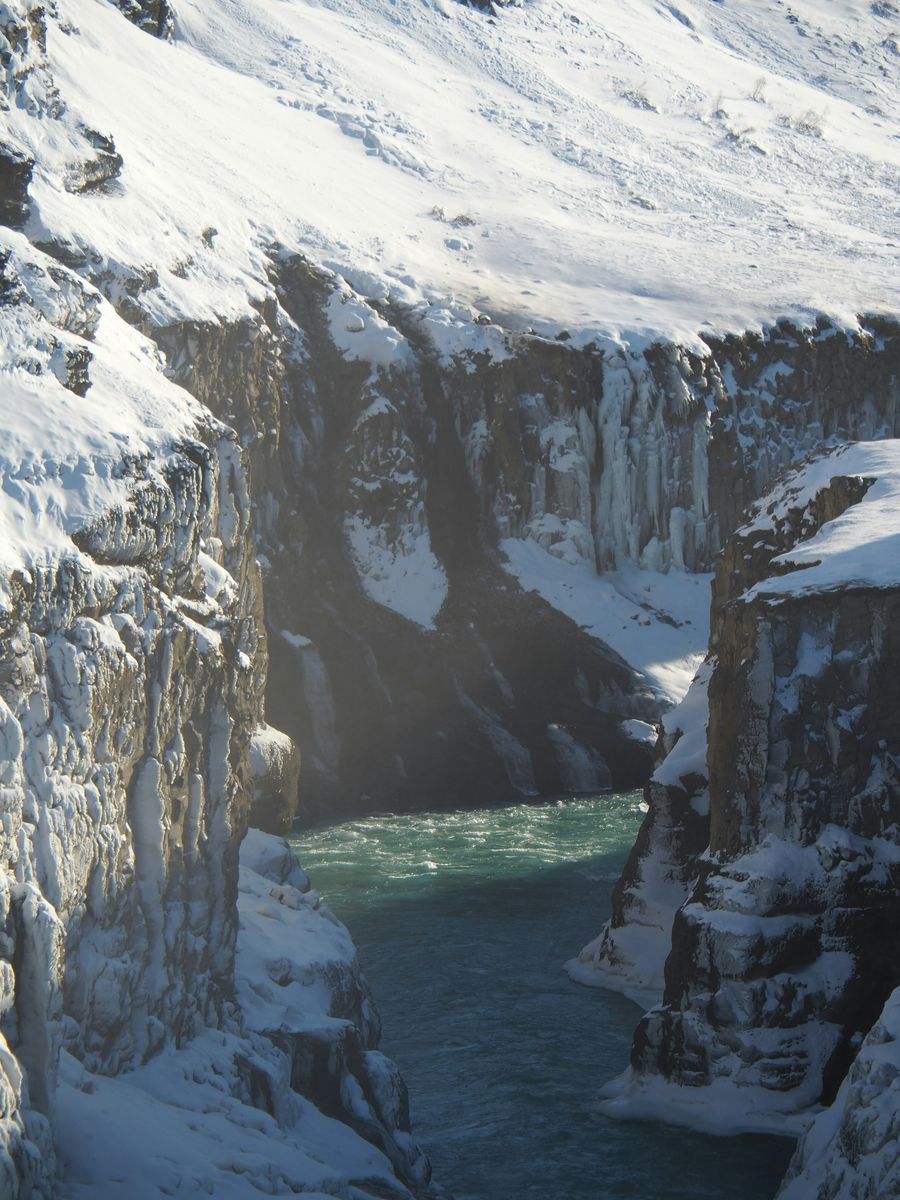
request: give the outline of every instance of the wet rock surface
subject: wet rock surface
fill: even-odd
[[[34,165],[34,161],[31,156],[7,143],[0,143],[0,223],[16,229],[22,229],[28,215],[28,189]]]

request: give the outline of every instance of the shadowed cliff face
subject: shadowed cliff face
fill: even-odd
[[[334,344],[325,317],[331,288],[301,263],[291,263],[280,278],[279,305],[266,306],[259,322],[238,328],[176,327],[155,333],[176,378],[213,406],[235,425],[248,451],[264,565],[267,616],[272,646],[268,698],[271,717],[296,739],[304,756],[303,791],[305,812],[489,803],[517,796],[632,785],[646,773],[646,751],[619,729],[622,716],[653,720],[661,704],[625,663],[534,594],[527,594],[501,567],[491,495],[473,478],[457,428],[453,385],[468,378],[462,365],[447,376],[420,336],[412,368],[375,371],[368,362],[346,361]],[[389,554],[410,532],[424,536],[444,598],[433,620],[413,621],[367,595],[365,570],[348,535],[348,523],[373,531]],[[595,373],[597,364],[549,346],[549,357]],[[512,443],[522,477],[529,469],[518,440]],[[513,410],[519,392],[504,384]]]
[[[335,291],[333,282],[295,257],[273,266],[274,294],[259,304],[259,318],[234,325],[178,325],[152,331],[175,377],[236,428],[250,463],[256,530],[264,568],[267,619],[273,650],[268,689],[272,716],[302,747],[305,813],[486,803],[519,796],[637,785],[646,778],[650,756],[622,730],[622,720],[658,721],[670,703],[597,635],[591,636],[504,570],[508,545],[538,546],[552,562],[602,573],[632,569],[704,571],[712,567],[722,535],[776,472],[828,440],[896,433],[897,331],[874,324],[856,335],[778,326],[768,336],[716,341],[705,357],[660,344],[640,354],[472,329],[472,339],[441,349],[422,314],[383,309]]]
[[[726,608],[717,640],[718,660],[710,682],[709,766],[710,848],[688,902],[675,914],[662,1010],[648,1014],[637,1031],[632,1061],[637,1071],[697,1086],[725,1078],[739,1087],[766,1089],[773,1111],[831,1100],[860,1042],[898,981],[897,864],[882,848],[893,846],[900,796],[896,764],[900,741],[897,711],[899,658],[897,594],[849,590],[838,595],[772,607],[763,603]]]

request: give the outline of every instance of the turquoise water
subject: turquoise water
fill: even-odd
[[[610,894],[640,822],[639,793],[486,810],[380,816],[310,829],[292,840],[298,856],[324,898],[351,929],[383,1015],[383,1050],[398,1062],[409,1085],[415,1134],[431,1157],[436,1179],[462,1200],[771,1200],[791,1153],[790,1141],[765,1137],[711,1138],[658,1124],[613,1122],[596,1112],[596,1089],[627,1066],[631,1035],[641,1010],[620,995],[576,985],[562,972],[562,964],[596,934],[609,911]]]

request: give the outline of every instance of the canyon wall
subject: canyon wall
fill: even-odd
[[[164,377],[152,344],[125,325],[91,286],[10,232],[0,247],[0,280],[6,424],[0,467],[3,541],[0,569],[0,726],[3,746],[0,918],[2,925],[0,1192],[4,1198],[56,1196],[62,1178],[72,1195],[90,1195],[123,1177],[120,1158],[94,1153],[114,1110],[131,1122],[130,1174],[173,1184],[166,1146],[140,1132],[178,1119],[181,1050],[190,1049],[200,1134],[182,1166],[179,1187],[221,1175],[219,1194],[232,1195],[276,1168],[261,1156],[260,1121],[283,1146],[276,1181],[292,1190],[321,1176],[402,1197],[427,1191],[428,1165],[410,1137],[402,1080],[376,1049],[379,1025],[347,934],[319,903],[286,847],[258,832],[246,843],[248,821],[287,829],[296,809],[296,757],[290,739],[265,723],[267,652],[247,475],[237,435]],[[333,1128],[334,1151],[314,1169],[317,1139],[298,1125],[308,1109]],[[223,1121],[234,1126],[231,1162],[223,1167],[208,1115],[217,1094]]]
[[[134,139],[98,127],[55,80],[48,45],[78,46],[79,29],[49,6],[15,0],[0,6],[0,214],[7,227],[0,252],[0,347],[4,369],[0,678],[2,736],[0,1170],[5,1195],[91,1195],[116,1183],[241,1197],[247,1187],[400,1197],[433,1195],[426,1161],[411,1137],[403,1082],[377,1050],[377,1021],[349,939],[278,842],[246,833],[249,820],[283,832],[296,812],[300,746],[305,815],[454,805],[633,785],[647,777],[656,721],[667,757],[648,788],[649,816],[619,889],[613,922],[574,970],[632,990],[665,986],[664,1002],[640,1023],[630,1076],[610,1102],[614,1111],[670,1114],[673,1095],[696,1122],[715,1099],[733,1127],[782,1129],[813,1099],[831,1096],[895,983],[896,591],[849,575],[811,595],[779,594],[777,558],[875,498],[876,467],[842,465],[812,494],[729,540],[746,506],[785,470],[832,443],[897,436],[898,326],[873,316],[847,328],[779,322],[751,334],[675,344],[508,332],[474,309],[399,303],[382,281],[355,274],[356,286],[283,245],[265,225],[218,229],[195,215],[147,260],[129,244],[123,200],[136,193],[140,220],[164,187]],[[892,1023],[889,1003],[832,1114],[846,1134],[828,1170],[852,1160],[854,1123]],[[168,51],[177,19],[165,2],[130,0],[118,6]],[[680,708],[673,709],[706,648],[706,574],[717,564],[713,657]],[[794,1175],[811,1171],[812,1132]]]
[[[752,520],[729,539],[716,569],[710,658],[684,704],[667,719],[670,750],[648,786],[646,821],[618,890],[612,922],[571,968],[575,977],[635,990],[662,988],[662,998],[637,1025],[629,1073],[610,1087],[604,1109],[614,1115],[655,1115],[722,1130],[801,1131],[814,1104],[832,1101],[857,1052],[898,982],[896,941],[898,784],[897,669],[897,442],[841,446],[785,478],[753,509]],[[861,1058],[854,1079],[869,1069]]]
[[[684,693],[707,644],[705,574],[744,509],[781,470],[827,442],[897,434],[898,327],[874,316],[847,328],[779,322],[751,334],[697,338],[690,345],[595,337],[561,328],[555,337],[505,331],[474,307],[400,301],[385,281],[359,269],[350,282],[282,245],[268,228],[218,229],[188,204],[181,225],[134,249],[107,226],[154,208],[141,144],[121,145],[80,110],[81,82],[66,64],[81,35],[68,21],[32,0],[13,0],[0,13],[4,41],[0,91],[11,131],[2,143],[5,217],[55,259],[95,285],[127,321],[157,341],[169,374],[236,432],[247,462],[272,654],[267,689],[272,721],[292,738],[303,756],[305,814],[439,806],[640,785],[651,767],[652,726]],[[122,0],[122,12],[152,39],[122,25],[122,51],[167,69],[183,47],[170,41],[178,19],[167,2]]]
[[[649,729],[683,692],[706,646],[706,580],[726,531],[738,524],[743,507],[782,470],[823,444],[897,434],[898,328],[874,319],[851,332],[778,326],[764,334],[719,340],[694,352],[659,344],[641,351],[513,335],[491,325],[438,327],[424,314],[365,300],[294,256],[274,257],[271,294],[242,323],[145,326],[166,354],[169,373],[236,428],[249,457],[273,658],[268,696],[274,718],[302,748],[306,813],[440,805],[636,785],[647,775]],[[675,584],[696,583],[679,605]],[[659,659],[677,661],[679,670],[658,670]]]

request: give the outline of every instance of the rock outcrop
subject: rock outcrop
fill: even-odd
[[[819,1115],[801,1140],[777,1200],[852,1200],[885,1200],[900,1193],[900,1165],[897,1146],[900,1133],[900,996],[893,992],[872,1030],[867,1034],[832,1106]]]
[[[630,1075],[610,1090],[607,1112],[648,1113],[735,1129],[801,1129],[811,1105],[832,1099],[865,1035],[898,982],[896,945],[898,844],[897,609],[900,597],[893,545],[899,536],[897,442],[844,446],[788,477],[757,506],[753,519],[728,542],[717,571],[709,678],[708,733],[701,708],[648,789],[650,811],[620,892],[620,905],[597,950],[585,956],[600,972],[620,970],[619,944],[628,946],[652,905],[652,882],[666,879],[672,923],[662,1002],[645,1016],[636,1030]],[[690,737],[701,746],[692,790],[708,789],[708,837],[685,840],[672,808],[684,818],[691,800],[678,749]]]

